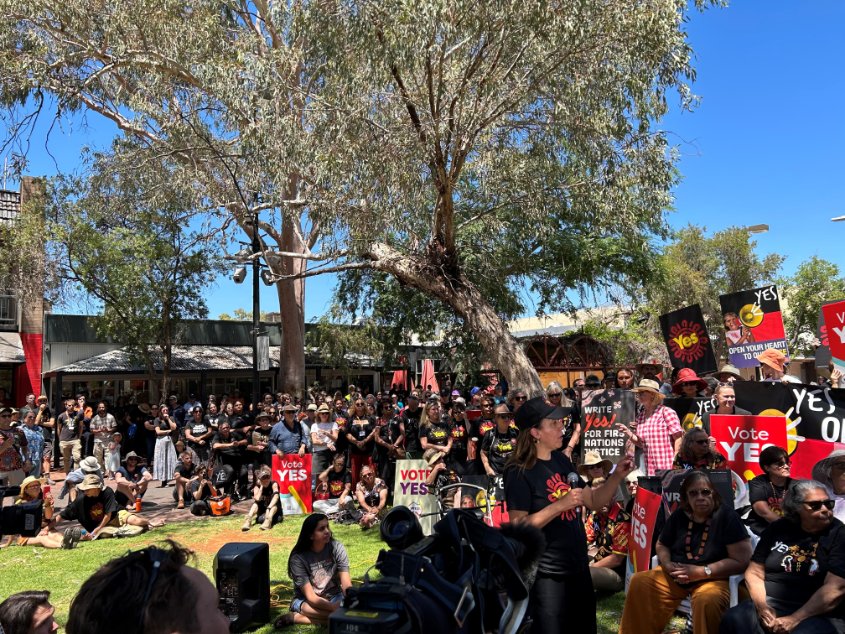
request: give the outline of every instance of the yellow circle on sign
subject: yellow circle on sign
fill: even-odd
[[[771,409],[766,409],[759,413],[760,416],[780,416],[784,417],[784,423],[787,428],[787,452],[789,455],[793,454],[797,447],[798,439],[797,430],[789,430],[789,423],[791,422],[787,417],[785,413],[773,408]]]
[[[755,304],[746,304],[739,310],[739,318],[742,324],[750,328],[754,328],[762,323],[764,314],[761,308]]]

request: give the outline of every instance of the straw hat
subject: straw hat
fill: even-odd
[[[638,385],[638,386],[632,389],[633,392],[649,392],[653,393],[662,398],[664,395],[660,391],[660,386],[658,382],[650,379],[642,379]]]
[[[103,484],[102,480],[98,475],[94,474],[86,475],[81,483],[77,485],[77,489],[84,492],[90,489],[97,489],[101,490],[103,488]]]
[[[437,449],[433,448],[428,448],[424,453],[423,457],[426,461],[429,466],[434,466],[441,458],[445,457],[445,453],[444,453]]]
[[[602,458],[600,454],[596,451],[587,451],[583,462],[578,467],[578,473],[583,476],[585,476],[589,467],[600,465],[605,475],[609,474],[612,467],[611,461]]]

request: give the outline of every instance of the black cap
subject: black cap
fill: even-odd
[[[543,419],[563,419],[567,415],[565,410],[551,404],[543,397],[539,396],[526,401],[516,412],[514,416],[516,424],[521,431],[539,425]]]

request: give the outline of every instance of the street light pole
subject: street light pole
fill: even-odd
[[[253,211],[252,223],[253,233],[251,246],[253,255],[252,266],[252,281],[253,303],[252,311],[253,319],[253,335],[252,339],[253,347],[252,390],[252,402],[254,408],[258,406],[260,396],[259,391],[258,346],[258,341],[260,326],[260,307],[259,286],[260,264],[257,254],[261,252],[261,248],[258,233],[258,211]]]

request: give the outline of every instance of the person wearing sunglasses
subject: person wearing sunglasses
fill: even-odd
[[[800,479],[790,486],[783,500],[784,517],[771,524],[762,534],[744,577],[751,599],[730,609],[725,615],[719,630],[720,634],[756,634],[790,632],[797,634],[845,633],[845,611],[842,600],[845,595],[845,525],[834,517],[832,511],[834,504],[822,482]]]
[[[229,632],[230,620],[219,610],[219,597],[215,587],[204,573],[187,565],[194,553],[169,540],[166,547],[151,546],[142,550],[129,552],[106,563],[83,583],[71,604],[65,630],[67,634],[172,634],[224,634]]]
[[[508,394],[507,399],[507,403],[510,407],[513,412],[517,411],[527,399],[527,395],[525,391],[521,389],[514,389]]]
[[[573,452],[579,443],[581,434],[580,413],[580,405],[566,396],[561,385],[557,382],[553,381],[546,387],[546,397],[548,402],[554,406],[562,408],[569,413],[564,419],[563,452],[568,458],[572,459]]]
[[[771,523],[783,518],[783,502],[787,489],[792,481],[790,477],[791,467],[789,456],[785,449],[777,446],[768,446],[761,451],[758,461],[763,473],[750,480],[748,484],[749,496],[749,501],[752,507],[746,520],[746,524],[754,534],[761,535]]]
[[[502,476],[507,460],[515,448],[519,430],[514,426],[514,417],[507,405],[501,404],[496,406],[494,415],[495,427],[487,432],[482,439],[480,452],[482,465],[486,474],[491,477]]]
[[[829,496],[835,503],[833,511],[835,517],[839,520],[845,522],[845,450],[838,449],[831,452],[828,457],[820,461],[813,467],[812,478],[825,485]]]
[[[654,569],[633,574],[626,597],[619,634],[658,634],[663,631],[677,607],[685,598],[690,597],[694,634],[711,634],[717,632],[722,615],[730,603],[729,577],[744,572],[751,557],[750,539],[738,515],[730,504],[724,504],[705,471],[693,470],[685,477],[680,490],[680,505],[669,517],[659,537],[656,548],[660,565]]]
[[[720,469],[725,468],[726,458],[714,448],[706,431],[698,427],[693,427],[686,432],[682,438],[680,448],[673,461],[672,469]]]

